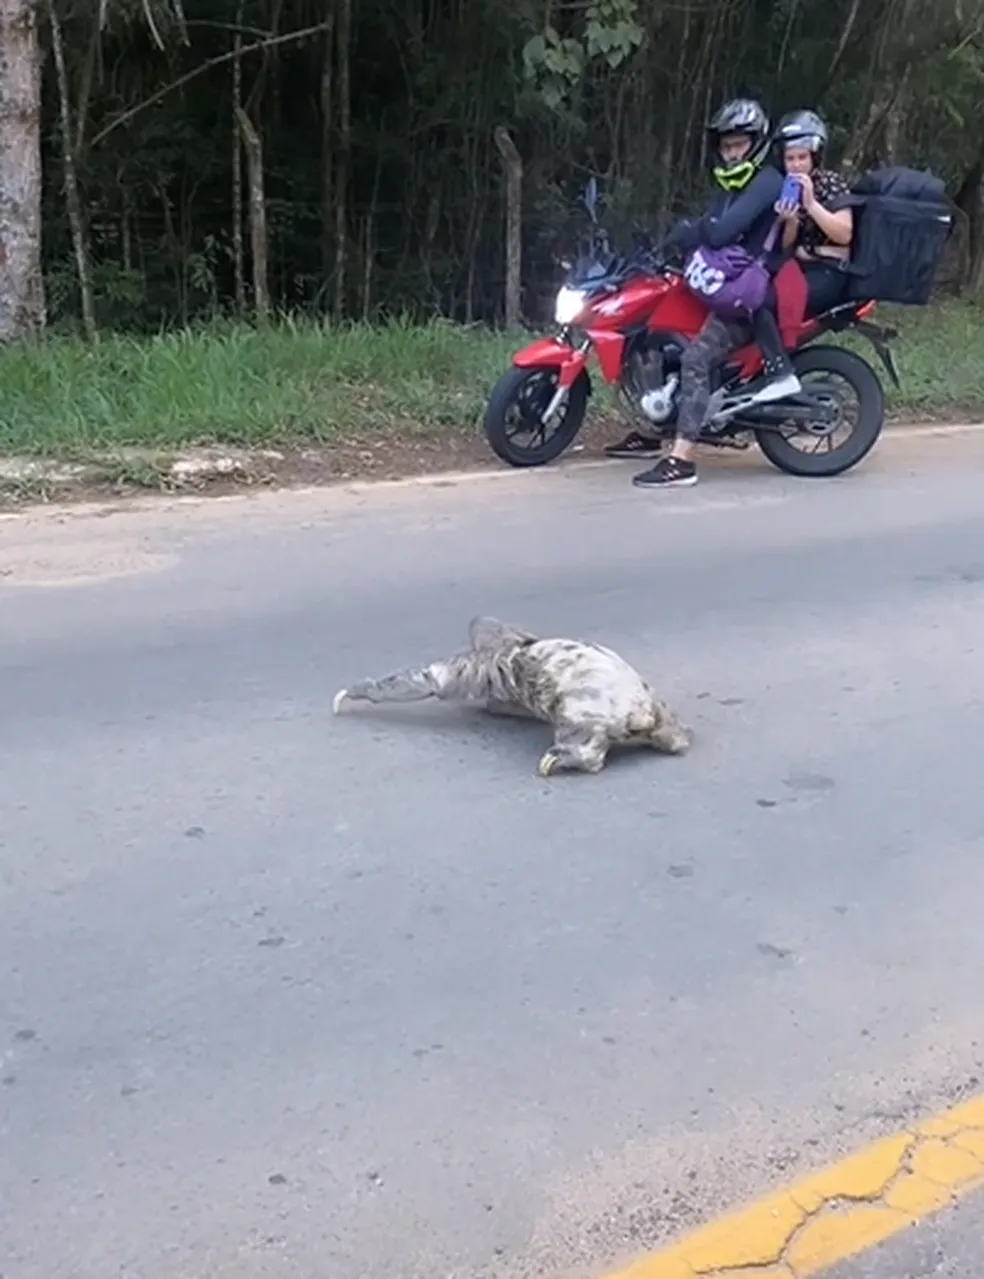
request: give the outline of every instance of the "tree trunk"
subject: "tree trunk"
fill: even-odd
[[[383,163],[383,152],[381,147],[378,154],[370,204],[364,221],[364,244],[362,306],[362,317],[364,323],[369,321],[372,309],[372,287],[376,248],[376,228]]]
[[[506,258],[505,321],[507,327],[517,327],[521,322],[522,280],[522,200],[523,168],[522,159],[508,131],[499,125],[494,132],[494,139],[503,161],[506,175]]]
[[[984,292],[984,186],[978,184],[970,218],[970,235],[969,264],[967,276],[967,283],[970,291],[976,295]]]
[[[89,108],[99,55],[102,34],[101,23],[97,20],[91,24],[90,36],[85,58],[80,77],[80,82],[76,104],[76,128],[74,144],[76,156],[80,155],[85,145]]]
[[[327,283],[334,269],[334,230],[333,167],[334,143],[334,71],[335,43],[334,8],[332,8],[324,35],[320,90],[321,134],[321,252],[323,280]]]
[[[984,287],[984,154],[980,154],[954,197],[954,203],[966,217],[964,268],[961,273],[965,287],[972,293],[980,293]]]
[[[883,128],[883,140],[882,151],[884,164],[893,165],[899,164],[904,142],[904,127],[909,94],[908,89],[910,69],[907,65],[897,84],[895,93],[891,105],[886,113]]]
[[[245,288],[242,174],[242,142],[236,112],[242,108],[242,29],[244,18],[244,1],[239,0],[236,19],[237,29],[234,36],[234,50],[236,55],[232,64],[232,82],[231,195],[232,240],[235,308],[238,315],[243,315],[245,311]]]
[[[350,51],[352,19],[352,0],[340,0],[337,7],[338,107],[338,147],[335,192],[335,211],[336,215],[335,238],[334,316],[337,321],[344,316],[346,296],[348,197],[351,143]]]
[[[857,174],[875,162],[879,152],[883,163],[896,164],[903,132],[905,111],[908,99],[911,64],[904,64],[891,78],[880,81],[873,94],[867,113],[856,125],[844,154],[842,167],[847,174]]]
[[[869,164],[871,144],[891,108],[894,96],[894,86],[882,85],[875,92],[865,115],[856,124],[843,156],[842,167],[847,174],[853,175],[861,172]]]
[[[843,56],[851,41],[860,8],[860,0],[852,0],[851,9],[841,31],[837,46],[826,73],[826,86],[828,90],[833,84]],[[821,100],[827,94],[820,94]]]
[[[242,108],[237,108],[236,117],[242,136],[247,161],[249,217],[255,313],[259,321],[264,323],[268,318],[270,309],[268,279],[268,244],[264,184],[264,172],[261,140],[249,117]]]
[[[133,272],[134,266],[132,215],[131,202],[128,188],[121,183],[120,195],[121,199],[121,263],[123,270],[127,273]]]
[[[75,145],[72,127],[69,83],[65,59],[61,26],[53,0],[48,0],[48,11],[59,101],[59,113],[63,160],[64,192],[79,285],[84,333],[89,343],[95,343],[98,339],[93,290],[82,203],[78,180]]]
[[[42,220],[41,215],[42,180],[40,140],[41,122],[41,60],[34,0],[0,0],[0,342],[38,334],[46,322],[41,257]]]

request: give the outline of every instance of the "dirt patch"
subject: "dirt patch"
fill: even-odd
[[[10,511],[49,501],[70,502],[117,498],[152,492],[221,494],[259,486],[275,488],[323,486],[353,481],[392,480],[448,472],[504,469],[481,435],[451,430],[418,435],[380,434],[347,440],[344,444],[315,448],[262,449],[254,452],[218,448],[194,451],[180,458],[135,453],[99,460],[84,466],[41,465],[32,459],[19,467],[10,464],[0,476],[0,511]],[[565,456],[573,460],[602,456],[603,447],[627,429],[617,422],[601,421],[587,424],[575,446]]]
[[[46,463],[33,459],[20,463],[6,462],[0,472],[0,510],[9,512],[48,502],[69,503],[161,493],[204,493],[218,495],[256,487],[289,488],[325,486],[353,481],[394,480],[459,471],[504,470],[478,430],[467,433],[451,429],[411,435],[379,433],[326,447],[243,450],[217,448],[192,451],[177,458],[134,450],[83,465]],[[606,415],[587,422],[575,445],[560,462],[602,459],[604,446],[626,432],[626,422]],[[974,421],[977,415],[952,413],[889,420],[890,427],[942,425]]]

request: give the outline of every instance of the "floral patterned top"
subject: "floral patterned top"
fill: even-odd
[[[818,169],[811,175],[816,199],[826,210],[832,213],[851,206],[851,192],[847,183],[836,171],[825,169]],[[799,221],[799,228],[796,241],[796,248],[803,248],[810,256],[815,256],[817,248],[833,244],[832,242],[814,221],[801,208],[798,215]]]

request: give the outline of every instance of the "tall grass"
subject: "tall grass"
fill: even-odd
[[[448,324],[327,327],[318,324],[287,321],[265,329],[225,325],[142,339],[107,337],[93,350],[76,340],[54,338],[37,347],[13,347],[0,351],[0,453],[71,458],[132,445],[166,451],[197,444],[256,446],[320,444],[393,432],[419,434],[473,429],[489,390],[521,337]],[[885,310],[902,331],[897,350],[903,378],[902,394],[889,391],[891,410],[911,415],[959,410],[984,414],[984,309],[968,304],[950,304],[915,313]]]
[[[897,327],[900,336],[893,345],[899,367],[901,391],[886,386],[890,411],[907,416],[964,414],[972,420],[984,417],[984,304],[960,301],[918,309],[886,306],[873,318]],[[850,343],[862,351],[871,347],[863,340],[853,336]]]
[[[106,337],[93,350],[72,339],[54,339],[36,347],[13,347],[0,352],[0,452],[68,456],[127,446],[144,446],[164,450],[195,444],[220,443],[247,446],[298,443],[328,443],[342,437],[398,430],[418,433],[472,426],[491,384],[506,366],[516,339],[439,322],[418,328],[397,322],[382,328],[355,326],[336,329],[290,321],[263,330],[242,326],[217,326],[141,339]]]

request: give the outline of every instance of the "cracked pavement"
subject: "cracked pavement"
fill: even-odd
[[[981,1256],[984,1237],[984,1203],[979,1195],[959,1203],[887,1242],[830,1270],[824,1279],[978,1279],[982,1272]]]
[[[697,490],[657,495],[631,489],[632,464],[458,483],[139,504],[107,514],[52,510],[0,521],[0,970],[0,1273],[4,1279],[393,1279],[588,1279],[618,1271],[746,1203],[798,1186],[762,1253],[707,1250],[701,1265],[743,1266],[743,1279],[801,1279],[849,1211],[865,1216],[873,1239],[888,1219],[934,1205],[981,1169],[981,1123],[902,1145],[892,1137],[982,1089],[984,641],[983,436],[888,442],[863,470],[838,482],[794,482],[747,461],[708,466]],[[609,643],[637,663],[698,732],[689,757],[623,756],[596,777],[537,778],[542,730],[433,704],[330,716],[331,697],[345,682],[454,649],[475,612]],[[980,1279],[984,1213],[978,1195],[840,1265],[835,1279]],[[811,1174],[864,1147],[853,1196],[834,1186],[835,1215]]]
[[[721,1220],[713,1222],[648,1261],[643,1260],[612,1279],[745,1279],[752,1272],[761,1279],[801,1279],[829,1273],[837,1262],[883,1243],[984,1185],[984,1097],[977,1097],[892,1136],[878,1140],[859,1152]]]

